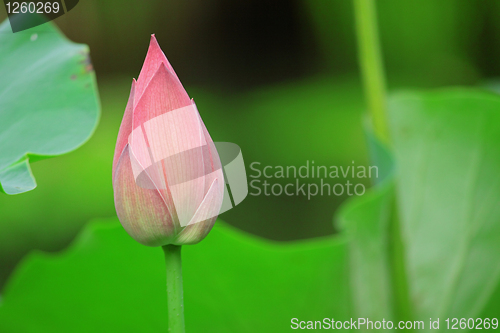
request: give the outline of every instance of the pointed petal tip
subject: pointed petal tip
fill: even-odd
[[[150,39],[150,43],[149,47],[150,51],[152,49],[156,49],[163,53],[155,36],[155,34],[152,34]]]
[[[152,33],[148,53],[154,53],[159,61],[165,64],[168,70],[174,74],[177,78],[177,76],[174,70],[165,54],[161,48],[155,36],[156,35]]]
[[[170,80],[175,80],[182,88],[182,85],[176,74],[173,71],[171,67],[170,67],[166,64],[162,62],[158,67],[154,75],[163,75]]]
[[[154,34],[151,35],[151,40],[144,63],[138,78],[136,88],[136,101],[140,99],[145,89],[154,75],[158,72],[159,66],[160,68],[162,63],[167,69],[170,74],[169,76],[172,76],[179,80],[173,68],[166,57],[159,45]],[[134,102],[134,108],[137,103],[137,102]]]
[[[165,63],[163,62],[161,62],[156,72],[157,74],[160,70],[163,71],[164,71],[170,74],[172,74],[172,73]]]

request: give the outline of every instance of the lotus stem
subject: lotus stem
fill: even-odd
[[[371,116],[374,133],[379,140],[386,144],[391,144],[390,139],[387,112],[387,96],[384,70],[379,40],[375,0],[354,0],[354,6],[360,68],[362,75],[365,94],[369,112]],[[404,244],[401,238],[401,221],[397,202],[399,198],[395,197],[392,203],[392,212],[390,220],[389,237],[389,260],[391,268],[390,274],[392,279],[393,297],[396,305],[394,309],[396,316],[401,320],[409,320],[413,317],[404,257]]]
[[[354,0],[355,18],[359,61],[368,108],[372,121],[374,132],[378,139],[385,143],[389,143],[389,135],[386,109],[387,105],[386,96],[386,85],[383,64],[379,42],[378,29],[375,4],[375,0]]]
[[[181,259],[181,246],[173,245],[167,245],[163,247],[165,256],[167,279],[168,327],[168,332],[175,333],[185,333],[184,311],[183,296],[183,285]]]

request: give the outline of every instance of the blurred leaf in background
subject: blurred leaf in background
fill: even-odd
[[[297,241],[285,245],[260,239],[246,234],[218,221],[208,237],[201,244],[183,247],[183,269],[185,292],[187,330],[194,332],[288,332],[291,318],[321,318],[335,315],[346,319],[350,312],[346,263],[345,241],[340,237],[332,237],[310,241]],[[89,224],[73,245],[63,253],[55,255],[35,253],[27,257],[14,276],[4,296],[4,303],[0,308],[0,331],[5,332],[153,332],[166,330],[166,310],[164,257],[160,248],[151,248],[138,244],[127,234],[117,219]]]
[[[14,196],[0,195],[1,218],[0,229],[0,285],[2,285],[15,264],[29,251],[36,248],[48,251],[55,251],[67,246],[85,222],[97,216],[115,216],[111,179],[112,154],[121,118],[119,112],[111,113],[105,111],[114,107],[118,109],[123,107],[120,91],[102,88],[104,110],[99,126],[89,142],[73,153],[60,156],[56,159],[46,159],[33,164],[32,169],[37,176],[38,188],[34,191]],[[126,95],[127,86],[123,85],[123,95]]]
[[[498,172],[500,168],[500,96],[482,91],[469,89],[449,89],[440,91],[421,93],[412,92],[397,94],[390,99],[389,113],[396,165],[396,173],[389,182],[368,196],[350,202],[339,217],[356,242],[350,242],[351,266],[356,316],[378,318],[406,310],[398,301],[401,286],[407,286],[410,313],[399,313],[400,319],[428,320],[428,318],[478,318],[484,313],[494,314],[500,303],[497,291],[500,287],[500,208],[497,201],[500,196],[500,178]],[[402,247],[391,244],[390,203],[393,195],[397,197]],[[394,268],[393,255],[401,255],[404,265],[405,275],[390,271]],[[397,281],[406,276],[407,281]]]
[[[42,159],[63,154],[76,149],[89,138],[97,125],[99,114],[99,102],[93,69],[90,60],[88,46],[74,43],[65,38],[51,22],[17,33],[12,33],[9,21],[5,20],[0,26],[0,70],[2,74],[0,85],[0,190],[8,194],[17,194],[31,190],[37,186],[28,163]],[[16,15],[11,20],[27,19],[32,21],[41,20],[40,15],[27,16]]]
[[[100,113],[100,103],[87,45],[69,42],[51,22],[13,34],[8,21],[4,21],[0,27],[0,69],[2,76],[0,84],[0,190],[10,194],[16,194],[34,189],[36,182],[29,163],[70,152],[87,141],[96,128]],[[27,250],[38,247],[40,243],[47,244],[47,249],[61,246],[61,237],[68,229],[76,232],[74,223],[67,219],[67,211],[72,209],[64,194],[71,186],[69,179],[79,182],[83,164],[64,165],[67,156],[62,156],[60,161],[46,163],[41,161],[41,187],[36,191],[16,196],[0,196],[1,211],[0,234],[0,286],[2,285],[11,268]],[[50,219],[63,215],[67,222],[58,224],[55,230],[51,228]],[[29,16],[29,20],[36,20],[38,16]],[[46,182],[47,176],[55,181]],[[60,187],[54,186],[61,179]],[[39,174],[36,166],[34,174]],[[89,186],[94,181],[88,180]]]

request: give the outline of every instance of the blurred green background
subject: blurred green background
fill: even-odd
[[[71,40],[89,45],[97,76],[102,105],[102,118],[95,135],[80,149],[64,156],[35,163],[32,168],[39,186],[34,191],[16,196],[0,195],[0,287],[4,283],[14,266],[25,253],[34,248],[55,252],[66,246],[88,220],[97,217],[111,217],[115,215],[111,182],[111,165],[116,137],[128,96],[132,77],[138,77],[148,46],[150,34],[154,33],[191,97],[195,100],[214,141],[229,141],[240,145],[247,166],[256,161],[263,165],[304,165],[308,160],[320,165],[367,165],[368,159],[362,123],[364,105],[357,64],[352,5],[351,0],[216,0],[208,1],[152,0],[145,2],[122,0],[81,0],[78,6],[55,22]],[[500,3],[496,0],[423,0],[417,1],[381,0],[377,2],[382,46],[390,90],[405,87],[436,87],[446,85],[475,85],[495,79],[500,73],[500,19]],[[347,197],[319,196],[310,200],[302,196],[249,196],[241,205],[221,216],[229,224],[262,237],[282,241],[315,237],[335,233],[332,218],[336,209]],[[0,19],[7,17],[2,6]]]

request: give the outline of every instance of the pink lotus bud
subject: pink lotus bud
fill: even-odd
[[[115,206],[120,222],[129,234],[140,243],[150,246],[193,244],[202,240],[211,229],[220,211],[224,194],[224,180],[220,160],[214,144],[203,122],[193,101],[189,97],[153,35],[148,52],[137,82],[133,80],[130,95],[118,135],[113,164],[113,182]]]

